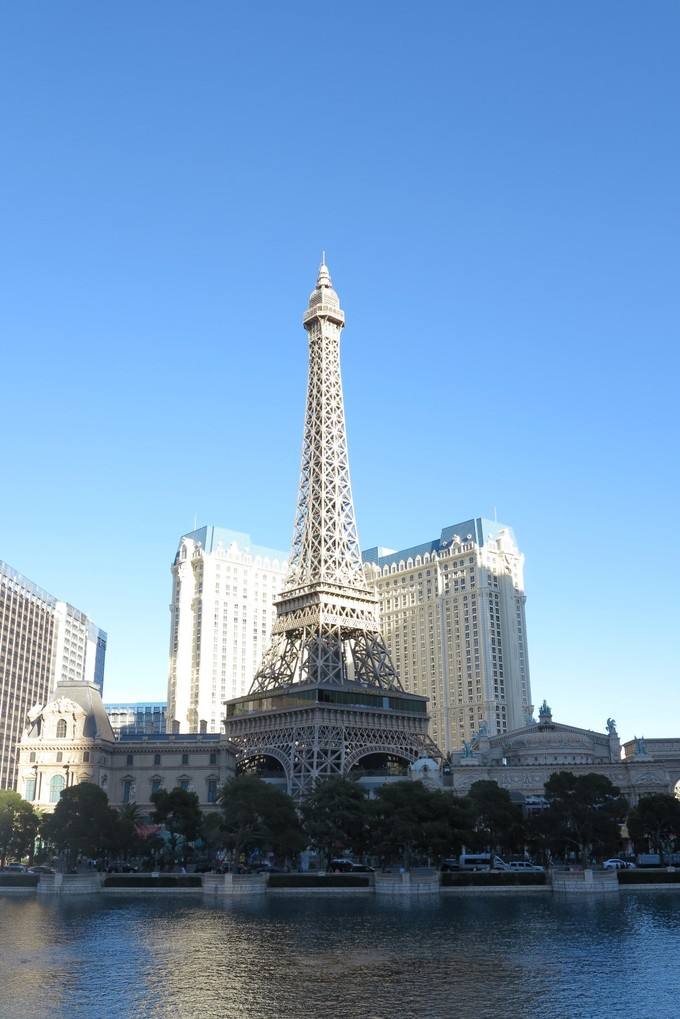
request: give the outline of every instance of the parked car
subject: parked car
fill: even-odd
[[[456,872],[461,870],[461,867],[457,859],[446,859],[441,862],[440,868],[442,872]]]
[[[338,858],[330,860],[329,872],[336,872],[347,873],[351,872],[354,866],[354,862],[352,860],[345,858]]]
[[[603,862],[603,868],[607,870],[632,869],[636,867],[635,863],[619,858],[611,858]]]
[[[519,872],[544,872],[544,866],[534,864],[529,861],[523,860],[521,861],[510,861],[508,865],[509,870]]]
[[[492,863],[490,853],[469,853],[460,855],[459,862],[460,870],[487,871],[492,869]],[[508,871],[508,864],[495,854],[493,858],[493,870]]]
[[[366,864],[358,863],[353,863],[351,869],[351,873],[374,873],[376,869]]]
[[[44,875],[54,875],[56,871],[52,868],[44,865],[38,865],[29,868],[29,873],[33,874]]]
[[[5,865],[1,870],[0,868],[0,872],[5,873],[28,873],[28,869],[27,866],[17,863],[13,863]]]

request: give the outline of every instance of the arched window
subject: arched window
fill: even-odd
[[[124,804],[127,804],[136,800],[135,780],[129,777],[123,780],[122,787],[122,799]]]
[[[54,803],[58,802],[61,794],[65,786],[65,781],[64,776],[57,774],[50,779],[49,796],[49,802]]]
[[[62,718],[58,721],[56,729],[56,738],[66,738],[67,734],[67,725],[66,720]]]
[[[190,787],[190,780],[188,776],[183,776],[178,779],[177,787],[185,791],[189,791]]]
[[[151,780],[151,794],[156,793],[162,789],[162,778],[159,776],[153,776]]]

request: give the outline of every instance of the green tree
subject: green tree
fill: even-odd
[[[348,850],[361,854],[366,848],[367,826],[366,796],[364,790],[356,781],[338,777],[320,782],[302,805],[303,828],[311,846],[323,854],[327,868],[332,858]]]
[[[669,794],[649,794],[641,797],[637,805],[631,809],[627,822],[629,834],[636,843],[646,840],[650,843],[653,851],[659,853],[662,859],[672,851],[675,840],[680,838],[680,800]]]
[[[42,823],[41,834],[45,842],[52,846],[57,852],[66,854],[67,862],[72,864],[78,853],[91,858],[102,855],[111,849],[116,844],[119,815],[109,804],[107,794],[96,784],[84,782],[64,790],[52,814],[46,815]]]
[[[155,823],[164,825],[170,836],[170,842],[173,858],[177,856],[180,846],[182,858],[186,860],[187,844],[198,838],[202,821],[202,815],[196,793],[176,787],[171,790],[159,790],[151,794],[151,800],[154,805],[152,817]]]
[[[19,859],[25,855],[31,854],[39,824],[39,818],[33,807],[16,792],[9,790],[0,790],[0,866],[4,866],[8,857]]]
[[[584,865],[588,863],[592,856],[606,855],[617,850],[620,837],[620,827],[626,817],[628,806],[618,787],[614,786],[607,777],[596,773],[589,773],[577,776],[570,772],[562,771],[551,775],[545,786],[545,795],[549,805],[550,815],[547,822],[554,821],[556,840],[562,843],[563,847],[577,850]]]
[[[524,843],[525,831],[521,806],[512,802],[509,792],[491,780],[479,780],[472,784],[469,792],[475,837],[473,841],[488,850],[492,859],[500,849],[513,851],[522,847]]]
[[[383,862],[400,860],[408,867],[418,857],[441,858],[457,851],[465,838],[470,819],[466,802],[442,791],[431,791],[420,782],[406,780],[384,785],[377,790],[375,797],[368,805],[370,844]]]
[[[220,795],[220,804],[223,815],[224,845],[231,850],[234,861],[238,862],[242,854],[247,855],[257,849],[263,852],[271,850],[278,856],[285,858],[294,857],[305,846],[301,825],[293,801],[287,794],[256,776],[241,774],[225,784]]]
[[[113,827],[110,851],[124,858],[141,853],[146,848],[144,838],[140,837],[139,829],[143,819],[141,810],[136,803],[129,803],[117,809],[117,822]]]

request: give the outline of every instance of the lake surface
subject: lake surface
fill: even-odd
[[[355,897],[259,898],[217,905],[192,898],[121,898],[77,897],[51,900],[0,896],[0,1019],[237,1019],[322,1019],[397,1019],[453,1017],[457,1019],[615,1019],[676,1019],[680,1014],[680,894],[644,892],[602,897],[566,899],[548,896],[494,896],[450,897],[426,903]]]

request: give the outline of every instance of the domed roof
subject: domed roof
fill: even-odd
[[[409,766],[412,773],[419,774],[428,773],[437,774],[439,770],[439,765],[434,759],[424,755],[422,755]]]
[[[78,706],[85,714],[85,719],[83,735],[92,738],[97,738],[114,741],[115,737],[99,691],[95,685],[82,681],[61,681],[56,688],[53,703],[61,700],[67,703],[71,702]]]

